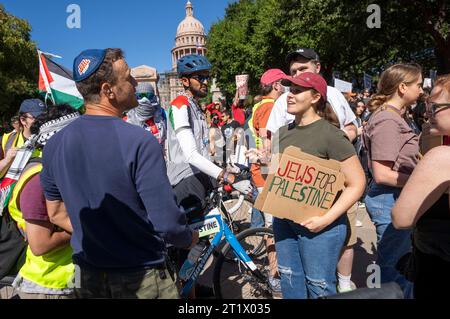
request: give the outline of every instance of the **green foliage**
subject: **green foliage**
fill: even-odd
[[[258,80],[264,71],[269,68],[280,68],[287,72],[287,66],[284,61],[286,54],[300,47],[310,47],[315,49],[321,57],[322,73],[327,80],[331,79],[334,71],[339,71],[343,80],[362,79],[363,72],[377,76],[388,64],[413,61],[421,64],[425,70],[432,68],[438,69],[438,73],[450,72],[450,60],[446,65],[445,60],[450,54],[449,20],[450,6],[445,0],[380,0],[376,2],[381,8],[381,28],[367,28],[367,19],[373,12],[367,12],[367,7],[373,1],[335,0],[241,0],[227,7],[224,19],[212,25],[208,38],[208,57],[213,65],[213,73],[217,79],[218,85],[228,97],[234,95],[235,87],[235,75],[246,73],[250,75],[250,86],[252,93],[257,94]]]
[[[38,72],[38,63],[36,47],[34,43],[30,40],[30,32],[31,28],[27,21],[18,18],[6,12],[3,6],[0,4],[0,118],[7,121],[17,111],[22,100],[37,94]]]

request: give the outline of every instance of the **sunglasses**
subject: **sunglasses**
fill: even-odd
[[[310,90],[310,88],[301,87],[297,86],[290,86],[289,88],[289,92],[290,92],[295,95],[302,93],[306,91]]]
[[[150,100],[155,96],[154,93],[136,93],[137,100],[138,99],[146,98]]]
[[[450,103],[436,103],[427,101],[426,103],[426,107],[427,113],[431,115],[433,118],[439,112],[448,108],[450,108]]]
[[[192,78],[196,80],[201,83],[206,82],[204,81],[208,81],[210,80],[210,76],[208,75],[193,75],[189,77]]]

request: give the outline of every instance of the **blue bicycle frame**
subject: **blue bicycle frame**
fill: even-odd
[[[199,258],[193,271],[189,276],[182,289],[181,294],[181,298],[187,298],[192,288],[204,266],[216,247],[224,240],[228,242],[232,248],[234,253],[244,266],[258,277],[262,279],[264,278],[254,263],[247,254],[236,238],[234,234],[230,229],[224,220],[219,210],[217,208],[212,210],[209,214],[192,222],[190,226],[199,231],[199,237],[201,238],[215,233],[215,236]]]

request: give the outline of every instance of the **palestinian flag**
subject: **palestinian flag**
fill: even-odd
[[[39,91],[45,95],[45,99],[50,98],[54,104],[59,104],[66,103],[77,109],[78,109],[84,104],[83,99],[77,89],[71,72],[62,66],[56,63],[51,59],[47,57],[45,53],[38,51],[39,59]]]

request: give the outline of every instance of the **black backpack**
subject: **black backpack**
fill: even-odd
[[[0,279],[6,276],[15,276],[23,265],[25,261],[26,251],[28,245],[23,235],[19,230],[15,221],[11,217],[8,211],[5,209],[2,216],[0,216]]]
[[[28,245],[26,239],[19,229],[15,220],[10,215],[6,206],[0,219],[0,280],[6,276],[15,276],[19,271],[25,262],[26,252]],[[30,160],[24,170],[24,172],[31,166],[36,163],[41,163],[42,159],[38,157]]]

